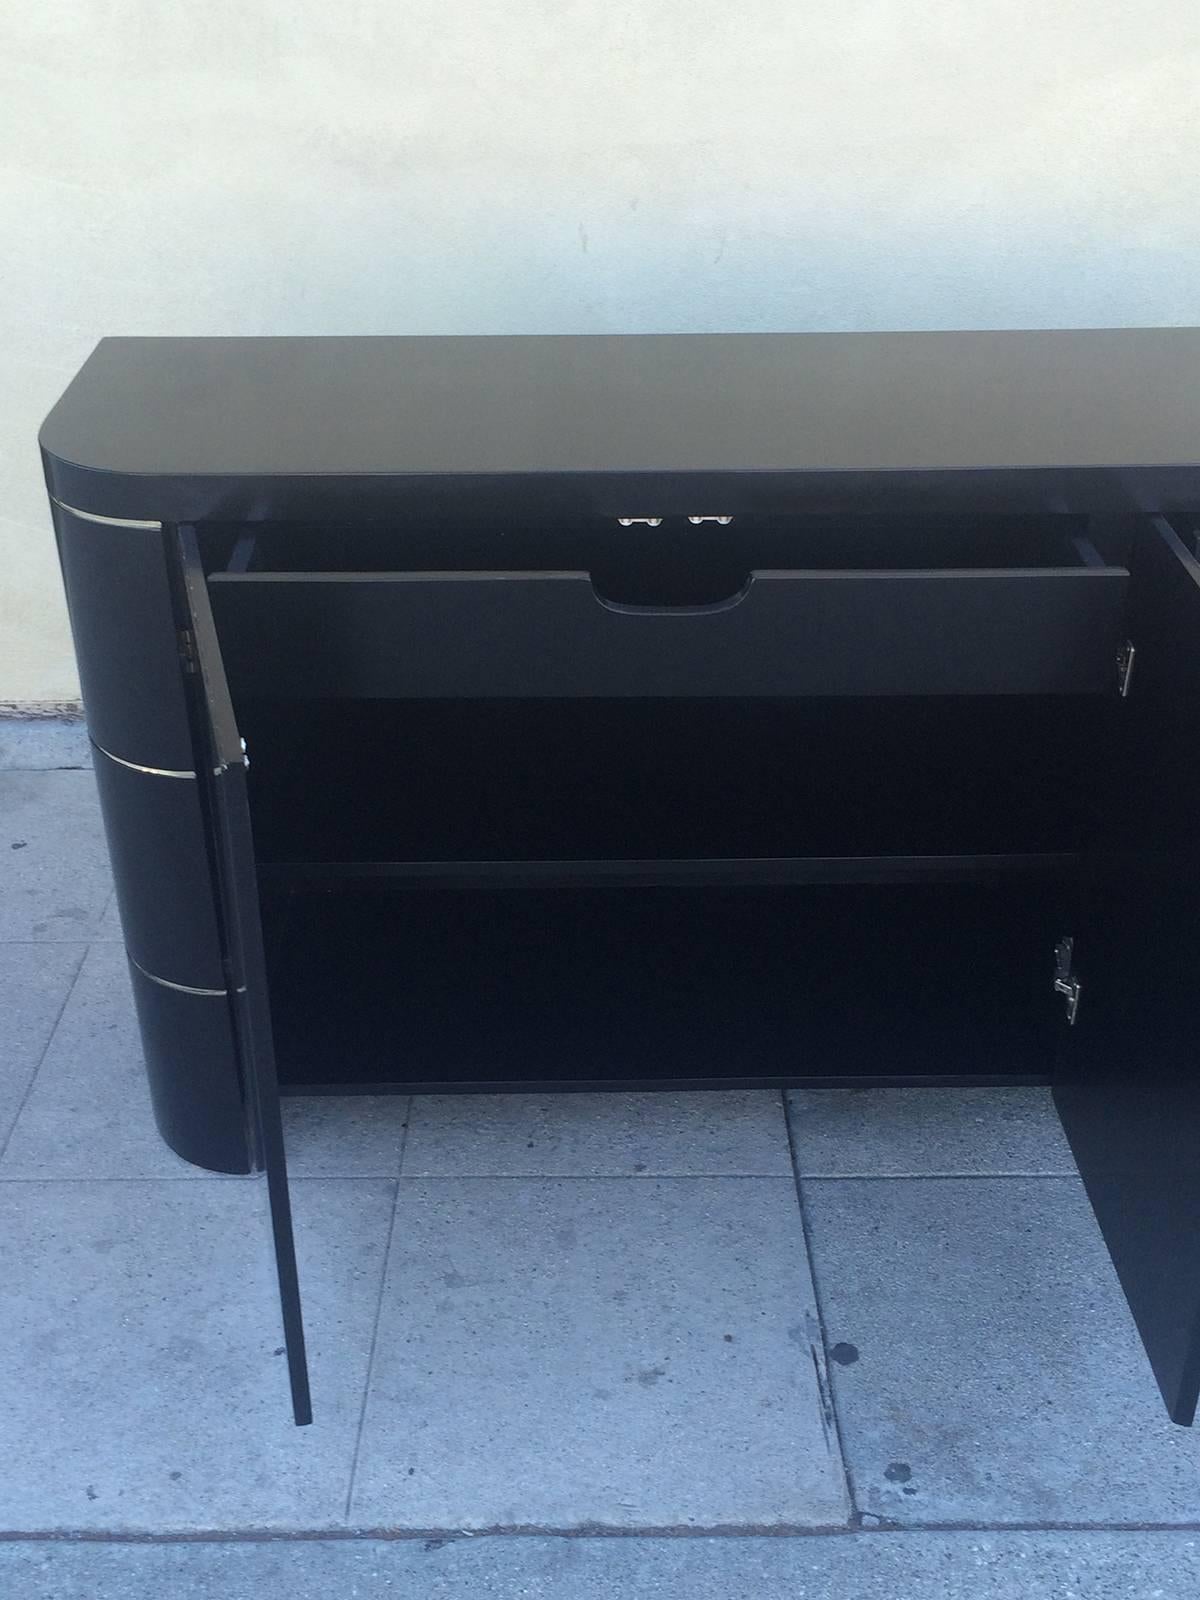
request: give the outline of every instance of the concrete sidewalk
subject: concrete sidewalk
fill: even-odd
[[[261,1182],[204,1175],[167,1152],[151,1123],[92,782],[77,729],[0,723],[0,1349],[0,1592],[35,1596],[278,1593],[604,1595],[1196,1594],[1200,1436],[1169,1424],[1044,1090],[878,1091],[289,1101],[286,1120],[318,1421],[305,1431],[290,1425]]]
[[[146,1544],[0,1544],[0,1592],[25,1600],[330,1600],[630,1600],[1193,1600],[1200,1588],[1200,1538],[1182,1532],[963,1532],[791,1537],[584,1538],[494,1537],[451,1540],[351,1540]]]

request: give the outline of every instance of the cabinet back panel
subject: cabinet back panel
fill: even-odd
[[[401,702],[243,702],[238,712],[251,752],[250,781],[259,854],[268,863],[579,858],[602,859],[822,855],[1023,853],[1078,851],[1086,841],[1116,699],[997,697],[927,699]]]
[[[1059,1011],[1052,990],[1054,941],[1063,933],[1063,895],[1052,888],[997,889],[976,887],[839,888],[567,890],[478,893],[300,892],[267,897],[266,931],[279,1070],[285,1086],[336,1086],[657,1084],[837,1077],[1049,1077]]]

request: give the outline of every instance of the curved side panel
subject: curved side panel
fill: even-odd
[[[152,774],[132,769],[97,749],[94,762],[127,951],[142,969],[184,987],[223,988],[226,982],[210,864],[197,781],[191,779]]]
[[[95,743],[125,760],[166,770],[190,770],[194,763],[180,657],[161,531],[153,527],[125,527],[86,520],[55,504],[53,513],[87,720]]]
[[[236,1071],[236,1057],[229,1002],[227,995],[188,994],[152,980],[131,961],[130,969],[155,1117],[164,1140],[182,1159],[212,1171],[241,1175],[253,1170],[241,1090]]]
[[[97,750],[95,767],[125,938],[155,1116],[164,1140],[182,1158],[209,1170],[242,1174],[252,1169],[245,1100],[226,984],[221,938],[175,619],[162,531],[158,524],[125,525],[54,505],[53,514],[89,729]]]

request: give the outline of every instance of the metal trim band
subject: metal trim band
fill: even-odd
[[[161,531],[163,524],[158,520],[124,519],[91,512],[74,507],[51,495],[52,503],[61,510],[79,519],[102,525],[145,531]]]
[[[150,972],[142,966],[126,951],[128,958],[132,966],[148,980],[170,990],[198,997],[227,997],[229,991],[225,988],[209,988],[189,986],[160,977]]]
[[[94,739],[88,739],[94,749],[113,762],[133,771],[148,775],[195,780],[197,774],[191,770],[164,769],[132,762],[117,755],[101,745]]]

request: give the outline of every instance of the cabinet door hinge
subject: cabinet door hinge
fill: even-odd
[[[184,628],[179,630],[178,635],[179,650],[185,672],[194,673],[198,671],[198,661],[196,651],[194,635],[190,629]]]
[[[1081,984],[1073,971],[1073,937],[1067,936],[1060,940],[1055,949],[1055,965],[1054,992],[1065,996],[1067,1021],[1070,1026],[1075,1023],[1081,994]]]
[[[1119,693],[1122,699],[1128,697],[1136,652],[1134,644],[1130,641],[1126,640],[1119,649],[1117,659]]]

